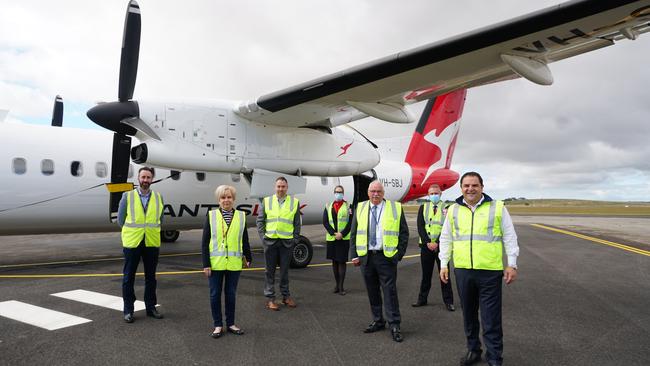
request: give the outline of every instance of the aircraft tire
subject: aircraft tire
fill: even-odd
[[[313,255],[313,248],[311,243],[307,237],[300,236],[296,245],[292,249],[290,267],[293,268],[305,268],[311,262]]]
[[[163,230],[165,231],[161,231],[161,241],[165,243],[172,243],[176,241],[179,237],[180,233],[178,230]]]

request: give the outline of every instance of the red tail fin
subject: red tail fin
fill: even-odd
[[[463,110],[467,90],[462,89],[436,97],[428,101],[414,133],[405,160],[412,169],[412,177],[411,186],[403,201],[407,201],[426,195],[429,185],[436,183],[444,190],[454,185],[458,181],[459,175],[456,171],[449,170],[458,134],[461,115]]]

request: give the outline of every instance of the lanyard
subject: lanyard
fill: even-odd
[[[221,241],[224,251],[226,248],[226,239],[229,231],[232,225],[232,221],[234,220],[234,210],[232,211],[233,213],[230,224],[226,225],[225,220],[223,216],[223,209],[222,212],[222,218],[221,223],[223,236],[222,237],[222,243]]]

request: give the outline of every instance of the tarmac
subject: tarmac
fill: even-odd
[[[420,281],[420,268],[414,217],[408,217],[411,234],[408,251],[398,268],[398,286],[404,343],[393,342],[388,331],[365,335],[362,331],[371,320],[368,300],[359,269],[349,264],[345,296],[331,293],[334,285],[331,267],[326,259],[322,226],[307,226],[302,231],[314,243],[314,256],[310,268],[290,270],[290,289],[299,307],[272,312],[264,308],[263,283],[263,256],[260,248],[254,250],[253,268],[242,273],[238,288],[236,323],[247,332],[242,337],[228,334],[217,340],[208,337],[212,330],[207,281],[200,269],[200,231],[184,232],[176,243],[163,245],[158,271],[158,302],[165,319],[155,320],[138,311],[134,324],[125,324],[120,310],[51,295],[72,291],[120,297],[122,261],[119,233],[17,236],[0,237],[0,365],[46,364],[51,365],[197,365],[220,364],[363,365],[367,364],[438,365],[456,365],[465,348],[461,311],[446,312],[435,278],[427,307],[414,308],[409,305],[416,300]],[[650,360],[647,350],[650,338],[650,235],[636,234],[627,237],[625,225],[611,218],[591,225],[577,225],[578,221],[589,223],[593,218],[520,217],[514,216],[520,247],[518,279],[513,284],[503,287],[504,365],[648,365]],[[2,308],[18,302],[56,311],[84,319],[83,323],[50,330],[2,315]],[[136,295],[142,300],[143,277],[136,279]],[[638,218],[641,227],[649,228],[650,219]],[[254,243],[260,243],[252,228],[249,234]],[[454,283],[455,303],[460,305]]]

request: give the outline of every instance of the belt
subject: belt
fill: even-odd
[[[379,253],[383,254],[383,250],[381,249],[377,250],[368,250],[368,253],[371,254],[381,254]]]

